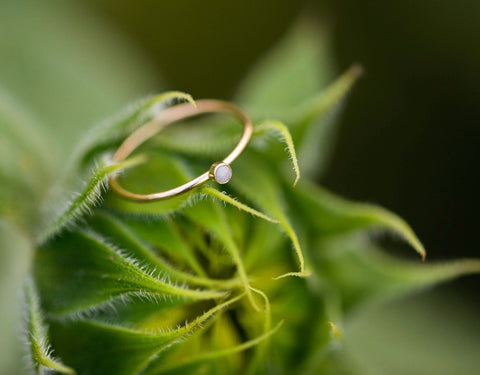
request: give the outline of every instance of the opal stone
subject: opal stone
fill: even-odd
[[[215,168],[214,173],[214,177],[217,183],[221,184],[225,184],[231,179],[232,175],[232,171],[231,167],[227,164],[223,163],[219,163]]]

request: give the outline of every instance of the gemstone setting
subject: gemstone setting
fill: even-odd
[[[227,164],[223,162],[216,162],[218,163],[214,163],[210,169],[210,173],[209,173],[211,178],[215,179],[216,182],[220,184],[225,184],[229,182],[232,176],[232,171],[231,167]]]

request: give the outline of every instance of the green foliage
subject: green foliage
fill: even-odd
[[[28,328],[27,335],[28,335],[27,340],[28,345],[33,369],[38,373],[40,372],[42,368],[52,369],[61,373],[70,375],[75,374],[75,371],[71,368],[64,365],[56,359],[52,357],[52,350],[50,346],[47,331],[40,309],[38,298],[34,290],[32,283],[28,282],[25,288],[26,290],[26,295],[28,316],[27,321]]]
[[[425,250],[408,223],[384,208],[345,200],[309,182],[325,164],[334,134],[334,118],[362,69],[355,65],[326,88],[320,83],[330,70],[325,64],[326,46],[314,37],[311,26],[298,28],[252,72],[239,92],[238,100],[255,118],[253,139],[245,151],[233,165],[233,180],[220,191],[210,183],[175,199],[149,204],[127,202],[114,195],[105,184],[109,175],[119,172],[121,184],[134,191],[147,193],[175,186],[196,176],[232,147],[238,137],[238,124],[221,116],[175,125],[141,148],[140,154],[118,164],[111,163],[111,155],[125,136],[180,99],[195,103],[188,94],[170,92],[141,100],[119,115],[92,129],[78,145],[67,167],[54,179],[56,167],[42,138],[33,135],[31,121],[6,99],[0,103],[0,115],[3,149],[0,171],[6,182],[1,187],[0,216],[25,235],[25,240],[34,250],[30,282],[25,285],[28,316],[24,327],[33,371],[40,374],[45,368],[67,374],[164,374],[361,373],[341,347],[343,323],[352,312],[371,301],[397,297],[464,274],[480,272],[480,263],[474,259],[429,266],[400,260],[387,255],[372,238],[371,233],[389,232],[403,239],[424,258]],[[34,166],[24,171],[21,162],[26,155]]]

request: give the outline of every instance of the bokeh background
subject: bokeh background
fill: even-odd
[[[349,198],[381,204],[404,217],[415,229],[428,251],[428,261],[480,256],[479,216],[480,206],[480,47],[480,2],[473,0],[395,0],[385,1],[329,0],[162,1],[156,0],[126,1],[111,0],[45,1],[46,6],[28,0],[2,1],[0,16],[0,77],[4,86],[13,91],[42,118],[51,118],[51,131],[61,134],[65,122],[78,124],[73,132],[69,125],[63,147],[68,149],[90,125],[117,111],[121,105],[149,93],[173,89],[189,92],[196,98],[209,97],[229,99],[252,65],[267,51],[275,46],[301,18],[316,22],[322,44],[327,41],[331,71],[325,81],[331,80],[355,62],[362,64],[365,74],[350,96],[340,120],[337,143],[329,164],[319,180],[323,185]],[[367,314],[351,327],[352,337],[364,346],[358,357],[371,355],[385,341],[404,349],[402,356],[378,360],[373,366],[376,370],[399,368],[398,374],[440,373],[426,371],[422,364],[441,356],[444,364],[449,361],[466,373],[474,373],[475,358],[461,357],[464,345],[476,345],[461,338],[480,336],[479,315],[479,277],[467,277],[430,294],[418,296]],[[67,76],[72,88],[81,84],[90,95],[88,100],[66,87],[56,87],[55,74]],[[53,97],[86,106],[84,116],[71,116],[71,108],[51,99]],[[443,355],[437,341],[450,340],[460,346],[457,355]],[[373,322],[378,325],[376,339],[368,340],[364,333]],[[423,341],[419,330],[426,325],[432,327],[433,336]],[[399,323],[412,313],[419,323],[407,327]],[[444,321],[467,320],[468,325],[447,327]],[[399,363],[393,363],[411,358],[409,372]],[[392,244],[392,250],[408,257],[410,253]],[[100,86],[117,88],[111,98]],[[78,68],[64,73],[61,67],[68,63]],[[94,70],[87,66],[97,57],[99,62]],[[144,68],[132,77],[132,65]],[[22,48],[25,40],[36,48]],[[57,66],[48,65],[54,55]],[[445,294],[457,295],[451,301]],[[79,44],[68,44],[75,37]],[[435,330],[436,323],[444,328]]]

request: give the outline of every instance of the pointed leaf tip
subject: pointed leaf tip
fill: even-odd
[[[425,249],[413,230],[405,220],[392,212],[382,207],[369,204],[350,201],[342,198],[322,188],[311,183],[305,182],[298,191],[298,203],[303,209],[307,217],[319,232],[332,234],[337,233],[345,233],[357,230],[375,228],[388,231],[400,237],[413,247],[413,248],[422,258],[423,262],[426,257],[426,253]]]
[[[208,195],[213,198],[221,200],[243,211],[272,223],[278,224],[279,221],[254,209],[247,205],[238,201],[238,200],[218,190],[208,186],[204,186],[202,189],[203,193]]]
[[[256,133],[271,132],[277,131],[280,134],[287,146],[287,150],[292,164],[295,175],[295,179],[291,188],[294,189],[300,179],[300,170],[294,144],[293,139],[289,130],[287,126],[281,122],[274,120],[269,120],[259,125],[255,130]]]
[[[42,373],[43,369],[55,371],[67,375],[76,375],[75,369],[65,365],[57,358],[53,357],[53,350],[50,344],[48,328],[44,320],[42,312],[40,308],[40,302],[38,297],[32,280],[28,280],[25,287],[25,294],[28,307],[27,323],[26,332],[29,358],[32,366],[36,373]]]
[[[362,76],[365,72],[365,70],[363,66],[361,64],[355,63],[350,68],[348,72],[353,76],[356,78],[358,78]]]

